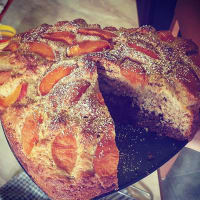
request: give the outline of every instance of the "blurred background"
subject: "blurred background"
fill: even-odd
[[[14,0],[2,20],[2,23],[11,25],[15,27],[18,32],[22,32],[39,25],[45,23],[53,24],[59,21],[68,20],[68,21],[72,20],[76,18],[83,18],[89,23],[95,23],[99,24],[103,26],[110,26],[110,25],[118,27],[138,27],[138,20],[135,0],[81,0],[46,0],[42,1],[38,0],[31,1],[23,0]]]

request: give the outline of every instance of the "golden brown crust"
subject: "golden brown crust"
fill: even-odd
[[[65,62],[61,64],[56,64],[41,76],[41,71],[36,71],[34,76],[28,73],[29,77],[35,79],[37,83],[30,81],[29,89],[26,95],[27,101],[23,102],[19,101],[14,103],[12,107],[5,108],[1,116],[2,122],[9,141],[15,154],[20,161],[27,172],[40,187],[51,197],[55,199],[88,199],[113,190],[117,188],[118,184],[117,177],[117,165],[119,158],[118,149],[116,152],[116,162],[112,176],[105,176],[106,184],[102,181],[100,176],[95,172],[93,165],[93,160],[95,156],[95,150],[99,140],[107,135],[106,131],[109,124],[114,124],[104,103],[98,99],[96,95],[99,91],[97,81],[97,73],[95,63],[86,61],[82,58],[78,63],[72,62]],[[58,69],[55,80],[59,79],[59,84],[54,83],[40,98],[39,81],[50,78],[51,82],[55,78],[54,69]],[[64,67],[68,72],[64,77],[57,74],[64,72],[58,66]],[[112,127],[111,134],[114,142],[112,148],[117,148],[114,139],[114,127]],[[72,140],[67,139],[71,134],[78,145],[73,146]],[[74,156],[74,152],[77,152],[72,165],[69,164],[70,158]],[[85,110],[80,110],[83,104],[85,106]],[[74,74],[78,78],[74,82]],[[36,96],[29,96],[34,92]],[[31,104],[26,102],[32,100]]]
[[[52,25],[44,24],[27,32],[16,35],[10,42],[9,46],[0,53],[0,71],[9,76],[8,81],[0,81],[0,117],[10,144],[15,154],[24,168],[37,184],[53,199],[62,200],[71,199],[90,199],[101,194],[111,191],[118,188],[117,169],[119,158],[119,152],[115,143],[114,123],[105,104],[98,85],[98,76],[101,70],[108,76],[119,79],[136,90],[145,91],[145,88],[152,88],[153,92],[168,94],[172,99],[178,103],[188,118],[188,126],[183,132],[181,136],[174,132],[168,136],[181,139],[191,138],[198,126],[199,121],[198,112],[200,95],[199,90],[200,86],[198,61],[195,57],[198,51],[195,45],[190,41],[174,38],[168,31],[158,32],[153,28],[148,26],[128,29],[122,28],[118,30],[114,27],[107,27],[103,29],[97,24],[88,25],[83,19],[77,19],[73,21],[62,21]]]
[[[116,177],[117,173],[117,163],[114,167],[115,170],[113,175],[104,177],[104,181],[103,182],[93,168],[93,156],[95,156],[95,146],[102,137],[107,135],[105,125],[113,122],[105,109],[105,105],[100,104],[101,108],[98,112],[99,118],[103,118],[102,127],[94,127],[98,121],[93,118],[97,118],[97,113],[82,113],[85,115],[91,114],[96,116],[88,116],[88,126],[85,124],[79,124],[75,122],[70,125],[72,121],[70,123],[67,118],[59,118],[59,113],[55,116],[60,119],[56,122],[54,116],[45,116],[45,113],[40,110],[44,108],[39,104],[25,107],[8,108],[1,116],[3,126],[5,130],[7,137],[14,152],[24,168],[37,184],[51,197],[55,199],[88,199],[113,190],[117,188],[118,182]],[[42,114],[39,124],[41,124],[40,128],[39,139],[28,151],[24,149],[22,140],[23,128],[26,123],[26,119],[34,113],[35,115],[36,112]],[[69,154],[72,149],[66,150],[70,146],[74,144],[72,143],[66,144],[63,138],[71,136],[69,134],[73,134],[78,144],[78,149],[74,149],[73,152],[78,150],[78,155],[76,159],[76,166],[72,166],[72,168],[69,172],[69,163],[64,161],[66,159],[69,161],[65,156],[74,156]],[[97,98],[95,100],[95,95],[92,90],[89,95],[95,110],[99,103]],[[28,129],[26,132],[26,142],[32,142],[29,138],[31,137]],[[56,147],[56,155],[59,159],[56,159],[52,151]],[[34,128],[32,121],[30,129],[31,127],[31,133]],[[82,136],[76,134],[80,134],[78,129],[82,130]],[[111,130],[112,139],[114,140],[113,130]],[[117,158],[116,162],[118,163],[118,149],[117,152]],[[83,101],[87,101],[86,97],[81,100]],[[66,165],[67,170],[62,166]],[[79,110],[74,109],[74,113]],[[115,142],[112,147],[115,148]],[[62,154],[63,150],[66,155]],[[63,165],[59,165],[61,161]],[[50,104],[49,103],[44,101],[44,103]],[[45,130],[45,135],[42,134]],[[76,117],[80,115],[78,113]],[[85,126],[82,129],[81,126]],[[78,126],[74,128],[73,126]]]

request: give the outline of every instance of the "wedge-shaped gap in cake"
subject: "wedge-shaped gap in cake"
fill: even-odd
[[[126,58],[122,63],[112,62],[105,60],[98,61],[98,75],[99,86],[106,104],[113,119],[116,124],[130,124],[136,128],[145,128],[148,132],[152,132],[163,136],[167,136],[183,140],[187,139],[191,133],[196,131],[193,125],[196,119],[193,116],[194,110],[185,106],[177,97],[175,93],[176,92],[170,83],[160,74],[147,74],[139,62]]]

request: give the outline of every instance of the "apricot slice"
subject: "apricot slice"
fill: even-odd
[[[9,96],[5,97],[0,97],[0,105],[4,107],[7,107],[15,103],[19,97],[21,91],[22,85],[23,84],[21,84],[17,86],[13,93],[12,92]]]
[[[77,157],[77,145],[75,137],[71,134],[66,135],[62,134],[59,134],[55,139],[52,144],[52,156],[55,163],[59,168],[64,170],[68,173],[70,174],[75,166]]]
[[[27,43],[29,44],[29,51],[37,54],[50,61],[54,61],[55,57],[51,47],[45,43],[41,42],[31,42]]]
[[[70,47],[69,48],[67,54],[67,56],[71,57],[73,56],[77,56],[89,53],[103,51],[104,49],[108,49],[112,47],[111,46],[107,41],[102,40],[92,41],[88,40],[84,40],[84,41],[78,43]]]
[[[3,71],[5,72],[0,72],[0,85],[1,85],[8,81],[8,80],[11,76],[11,72],[9,71]]]
[[[109,40],[112,39],[112,38],[117,36],[117,35],[111,32],[99,29],[82,28],[83,29],[79,29],[78,32],[79,33],[85,35],[89,35],[98,36],[103,39]]]
[[[38,142],[39,138],[39,128],[40,120],[39,120],[41,116],[36,113],[37,114],[32,114],[26,117],[23,128],[22,127],[21,135],[22,147],[27,156],[28,155],[31,153],[31,152],[35,144]]]
[[[55,84],[61,79],[66,76],[70,74],[74,68],[75,67],[65,67],[61,66],[57,68],[47,74],[42,80],[40,84],[39,89],[41,93],[41,95],[45,95],[48,94]]]
[[[143,26],[145,27],[136,28],[137,30],[136,31],[142,34],[147,34],[151,32],[152,31],[153,31],[155,30],[151,28],[153,27],[150,27],[146,26],[148,27]]]
[[[158,31],[157,33],[159,38],[163,41],[168,42],[173,42],[175,38],[174,37],[170,31]]]
[[[5,51],[9,51],[13,52],[17,50],[19,46],[19,43],[15,42],[13,42],[11,43],[2,50]]]
[[[147,56],[151,56],[150,57],[155,59],[159,59],[158,55],[152,51],[148,49],[144,48],[133,43],[128,43],[129,47],[130,47],[136,50],[137,51],[141,52],[147,55]]]
[[[86,81],[80,81],[80,83],[78,83],[76,87],[72,89],[71,94],[71,96],[69,102],[71,104],[78,102],[83,94],[84,94],[90,85],[91,85],[90,82]]]
[[[67,31],[62,31],[64,32],[59,32],[47,33],[42,36],[42,38],[43,38],[55,41],[59,41],[64,42],[71,45],[72,43],[73,45],[73,42],[76,36],[72,33]]]
[[[25,97],[27,93],[28,83],[23,83],[22,85],[20,94],[17,100],[19,101]]]
[[[96,95],[98,102],[102,105],[106,104],[105,103],[102,95],[99,91]]]
[[[93,163],[94,169],[97,174],[101,177],[110,176],[115,176],[117,172],[117,170],[119,159],[119,154],[118,150],[116,146],[114,137],[113,137],[109,139],[104,136],[101,141],[102,142],[98,143],[97,148],[95,153],[95,157]]]
[[[141,85],[139,86],[146,85],[147,83],[147,78],[145,74],[143,73],[138,69],[131,70],[129,69],[122,68],[121,70],[121,74],[126,78],[134,85]]]

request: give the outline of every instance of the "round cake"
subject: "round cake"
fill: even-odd
[[[128,29],[124,28],[107,27],[103,28],[96,24],[87,24],[83,19],[77,19],[73,21],[62,21],[52,25],[44,24],[26,32],[18,34],[12,38],[8,46],[0,52],[0,118],[10,144],[19,161],[28,173],[42,190],[47,193],[50,198],[58,200],[71,200],[90,199],[105,193],[118,189],[117,169],[119,160],[119,152],[115,140],[115,121],[129,120],[135,127],[143,127],[155,133],[181,140],[190,140],[196,132],[199,126],[199,109],[200,95],[199,66],[198,48],[192,41],[180,38],[174,38],[169,31],[157,31],[149,26]]]

